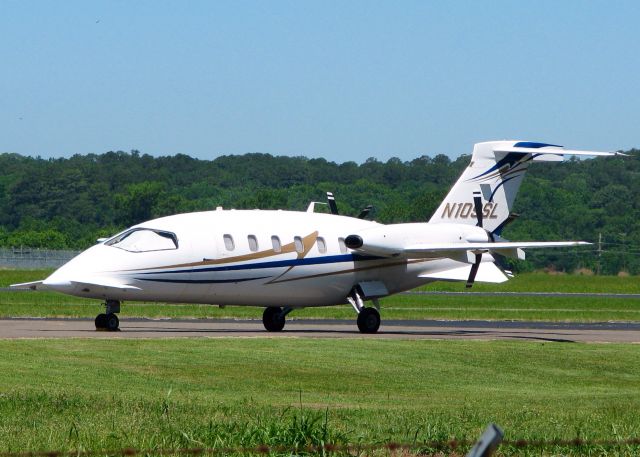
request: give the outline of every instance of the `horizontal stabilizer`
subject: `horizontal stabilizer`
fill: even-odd
[[[475,277],[475,281],[493,283],[501,283],[508,280],[508,276],[498,267],[492,262],[482,262],[479,266]],[[419,277],[423,278],[427,278],[435,280],[454,281],[467,281],[472,265],[467,265],[460,267],[437,272],[421,274]]]
[[[534,159],[545,160],[544,158],[540,159],[540,156],[548,155],[575,156],[626,156],[628,155],[620,152],[609,152],[595,151],[577,150],[565,149],[559,146],[535,148],[527,147],[512,147],[501,147],[494,149],[494,152],[505,153],[524,153],[539,156]]]

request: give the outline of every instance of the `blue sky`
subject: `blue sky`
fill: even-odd
[[[0,2],[0,151],[47,157],[136,149],[156,156],[183,153],[205,159],[250,152],[321,157],[335,161],[399,158],[405,161],[423,155],[469,153],[474,142],[496,139],[520,139],[549,142],[579,148],[610,150],[640,147],[640,1],[620,1],[472,1],[446,2],[424,1],[381,2],[375,1],[180,1],[5,1]]]

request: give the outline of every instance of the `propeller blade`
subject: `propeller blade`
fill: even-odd
[[[470,272],[469,277],[466,284],[466,288],[471,288],[475,282],[475,278],[477,274],[481,262],[482,256],[481,252],[480,254],[475,254],[475,262],[472,266]]]
[[[335,198],[332,192],[327,192],[327,198],[331,213],[332,214],[337,215],[339,214]]]
[[[474,197],[473,197],[476,216],[478,221],[476,225],[477,226],[481,228],[483,227],[483,222],[482,217],[483,219],[482,208],[482,203],[481,192],[479,191],[474,191]]]
[[[357,218],[362,219],[366,218],[369,214],[372,211],[373,207],[372,205],[368,205],[363,209],[357,217]]]

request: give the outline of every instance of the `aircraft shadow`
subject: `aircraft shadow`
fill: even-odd
[[[124,327],[122,333],[145,333],[163,335],[194,335],[207,336],[216,335],[223,336],[228,335],[239,336],[243,335],[252,336],[286,337],[291,336],[299,337],[311,335],[315,337],[320,337],[324,335],[331,337],[338,337],[343,336],[347,338],[360,337],[365,338],[370,337],[375,338],[389,336],[413,338],[458,339],[467,339],[475,337],[482,339],[515,339],[564,343],[575,343],[579,340],[567,338],[571,335],[563,337],[545,336],[527,331],[516,331],[512,330],[502,333],[491,330],[439,330],[435,331],[421,330],[387,330],[381,331],[374,335],[365,335],[356,330],[326,329],[287,329],[277,333],[271,333],[261,330],[237,329],[188,328],[178,327]],[[81,330],[82,333],[97,333],[94,329]],[[47,330],[54,333],[60,330]]]

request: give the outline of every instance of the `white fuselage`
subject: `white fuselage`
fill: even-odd
[[[466,265],[450,258],[424,258],[416,259],[360,254],[345,247],[343,239],[351,233],[386,227],[378,223],[349,217],[319,213],[253,210],[217,210],[176,215],[145,222],[132,229],[149,229],[175,234],[176,248],[168,238],[160,238],[158,246],[144,239],[145,232],[141,230],[139,245],[126,245],[107,241],[91,247],[52,274],[44,283],[49,288],[77,296],[118,300],[134,300],[234,305],[307,307],[342,304],[355,285],[364,282],[381,282],[389,294],[411,289],[433,280],[419,275]],[[455,224],[405,224],[406,231],[434,243],[464,242],[476,228]]]

